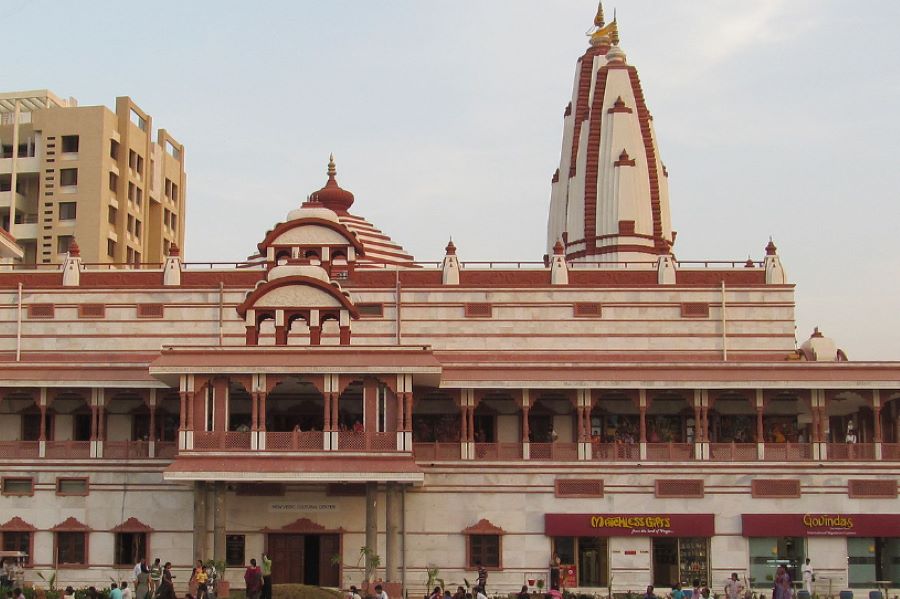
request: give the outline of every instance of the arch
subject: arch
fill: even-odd
[[[285,312],[286,344],[294,346],[303,346],[314,345],[312,337],[312,328],[310,325],[310,316],[309,311],[300,310]],[[303,322],[303,327],[299,326],[295,327],[295,322],[299,320]]]
[[[366,252],[361,242],[345,225],[322,218],[305,218],[297,220],[279,223],[275,228],[268,232],[265,238],[257,246],[261,254],[265,255],[268,247],[277,243],[291,243],[295,245],[300,245],[304,243],[297,230],[304,228],[310,229],[312,234],[323,237],[322,241],[326,241],[326,237],[331,236],[329,244],[336,242],[344,242],[348,245],[354,247],[358,255],[362,255]],[[330,234],[322,229],[330,230]],[[293,235],[286,235],[291,231]],[[336,233],[337,237],[332,236]]]
[[[358,311],[348,297],[341,292],[338,286],[309,276],[301,275],[292,275],[265,282],[259,285],[249,293],[243,302],[237,306],[238,313],[243,319],[248,309],[255,308],[259,304],[264,309],[272,310],[276,309],[317,308],[332,309],[337,307],[347,309],[353,319],[360,317]],[[293,295],[288,288],[298,288]],[[301,292],[300,288],[306,288]]]

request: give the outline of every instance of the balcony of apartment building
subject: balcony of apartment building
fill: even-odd
[[[13,152],[16,148],[7,137],[11,139],[11,135],[4,135],[0,142],[0,175],[7,175],[13,173],[13,161],[15,153],[15,172],[22,174],[38,174],[40,171],[40,154],[38,148],[38,141],[33,135],[18,143],[18,152]]]
[[[149,459],[153,458],[170,459],[176,454],[175,438],[178,420],[178,395],[167,396],[148,390],[108,389],[7,389],[0,401],[0,428],[3,432],[0,441],[0,459]]]

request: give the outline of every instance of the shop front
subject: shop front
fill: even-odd
[[[551,538],[553,550],[559,554],[562,563],[575,565],[574,578],[578,587],[609,587],[611,573],[617,581],[625,579],[638,584],[665,587],[678,582],[688,586],[696,579],[703,585],[709,584],[709,540],[715,533],[714,514],[669,514],[650,513],[646,514],[545,514],[545,534]],[[652,577],[647,581],[646,573],[649,568]]]
[[[833,547],[835,540],[846,546],[846,571],[831,572],[825,579],[846,581],[850,588],[870,588],[900,586],[900,514],[850,514],[844,513],[812,514],[801,514],[742,514],[742,534],[749,539],[751,584],[756,587],[772,587],[777,566],[785,566],[793,581],[802,581],[801,566],[809,557],[816,572],[823,572],[823,561],[829,559],[827,548]],[[837,570],[844,570],[843,561],[840,566],[835,565]],[[827,561],[824,572],[828,570]]]

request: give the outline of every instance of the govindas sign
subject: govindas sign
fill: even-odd
[[[714,537],[714,514],[680,514],[646,513],[643,514],[545,514],[545,533],[549,536],[587,536],[620,537],[630,536],[677,537]]]
[[[850,536],[873,537],[900,537],[900,515],[893,514],[802,513],[804,514],[742,514],[742,532],[745,537],[780,536]]]

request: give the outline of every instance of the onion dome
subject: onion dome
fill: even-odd
[[[324,187],[310,195],[309,200],[305,205],[318,204],[328,209],[341,213],[347,212],[354,201],[354,195],[350,192],[340,187],[336,180],[336,170],[333,155],[331,155],[329,160],[327,173],[329,178]]]
[[[816,326],[810,338],[801,345],[800,352],[805,360],[812,361],[820,361],[824,362],[843,361],[847,360],[846,354],[838,348],[834,340],[823,335]]]

